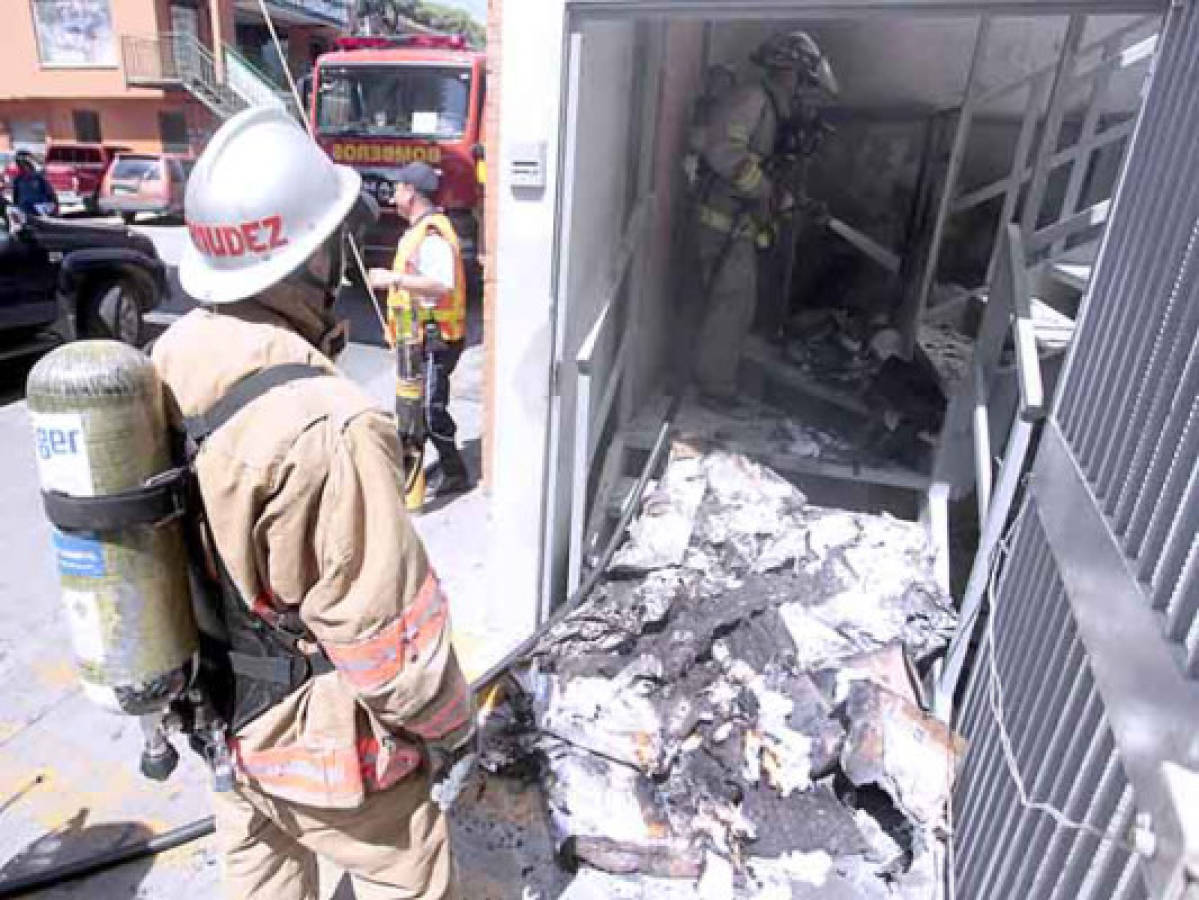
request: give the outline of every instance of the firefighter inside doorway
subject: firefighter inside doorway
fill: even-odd
[[[755,51],[750,59],[762,72],[761,78],[741,85],[729,84],[711,94],[698,106],[688,166],[696,209],[695,247],[698,258],[703,308],[694,373],[702,397],[717,404],[737,396],[737,370],[746,336],[754,322],[757,302],[758,254],[774,247],[778,231],[800,211],[819,214],[823,207],[808,200],[803,184],[806,159],[816,152],[825,128],[808,98],[817,92],[835,94],[838,88],[828,61],[810,36],[801,31],[774,35]],[[787,259],[780,268],[784,273],[781,296],[788,293],[795,241],[790,233],[780,248]]]
[[[439,174],[424,161],[405,165],[393,178],[394,208],[410,224],[399,241],[392,269],[370,269],[369,276],[371,289],[388,290],[388,333],[398,358],[397,413],[409,471],[408,505],[411,510],[418,510],[426,499],[461,493],[471,487],[470,475],[456,443],[456,424],[449,412],[450,379],[465,346],[467,286],[459,239],[448,216],[431,201],[439,186]],[[425,432],[438,453],[438,461],[426,483],[422,478]],[[419,366],[406,365],[404,354],[420,354]],[[406,388],[412,368],[418,369],[413,391]]]
[[[232,117],[215,135],[190,177],[184,205],[190,239],[179,271],[183,287],[202,304],[170,327],[156,343],[152,358],[192,444],[200,445],[191,462],[201,498],[211,604],[196,603],[204,681],[220,708],[235,777],[212,797],[229,896],[316,900],[318,855],[349,871],[357,897],[456,897],[444,803],[472,749],[473,703],[450,641],[448,604],[402,504],[400,454],[392,421],[331,363],[345,338],[331,311],[342,276],[345,232],[360,196],[360,176],[332,163],[281,107],[258,106]]]

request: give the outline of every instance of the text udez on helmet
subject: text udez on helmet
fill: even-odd
[[[235,224],[210,224],[188,223],[187,228],[193,244],[203,254],[214,257],[239,257],[248,253],[263,254],[285,246],[289,241],[283,234],[283,219],[281,215],[274,215]]]

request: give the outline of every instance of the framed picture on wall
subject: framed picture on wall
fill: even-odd
[[[117,51],[112,21],[110,0],[31,0],[40,60],[45,67],[115,67],[117,63]]]

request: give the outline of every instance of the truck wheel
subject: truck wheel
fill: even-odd
[[[116,339],[136,347],[141,345],[144,326],[140,293],[136,284],[126,278],[101,285],[84,304],[81,315],[81,331],[84,337]]]
[[[125,225],[131,225],[135,222],[137,214],[134,212],[122,212],[121,217]]]
[[[101,212],[98,193],[95,193],[85,199],[84,204],[86,213],[90,216],[99,216]]]

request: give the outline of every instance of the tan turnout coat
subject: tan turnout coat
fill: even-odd
[[[247,726],[233,740],[239,780],[283,800],[330,808],[361,806],[367,794],[390,787],[420,766],[422,744],[458,747],[471,733],[473,702],[451,646],[448,605],[404,509],[401,466],[394,423],[318,351],[265,310],[256,322],[198,309],[175,323],[157,342],[152,356],[182,416],[204,413],[241,378],[263,368],[286,363],[305,363],[328,369],[329,377],[301,379],[272,389],[245,408],[206,441],[197,459],[198,479],[217,548],[245,603],[264,615],[293,606],[337,669],[312,679]]]
[[[735,88],[718,103],[700,141],[700,153],[721,179],[719,193],[726,193],[738,202],[759,201],[764,211],[764,203],[772,194],[774,187],[765,170],[765,162],[773,152],[778,122],[767,88],[758,82],[751,82]]]

